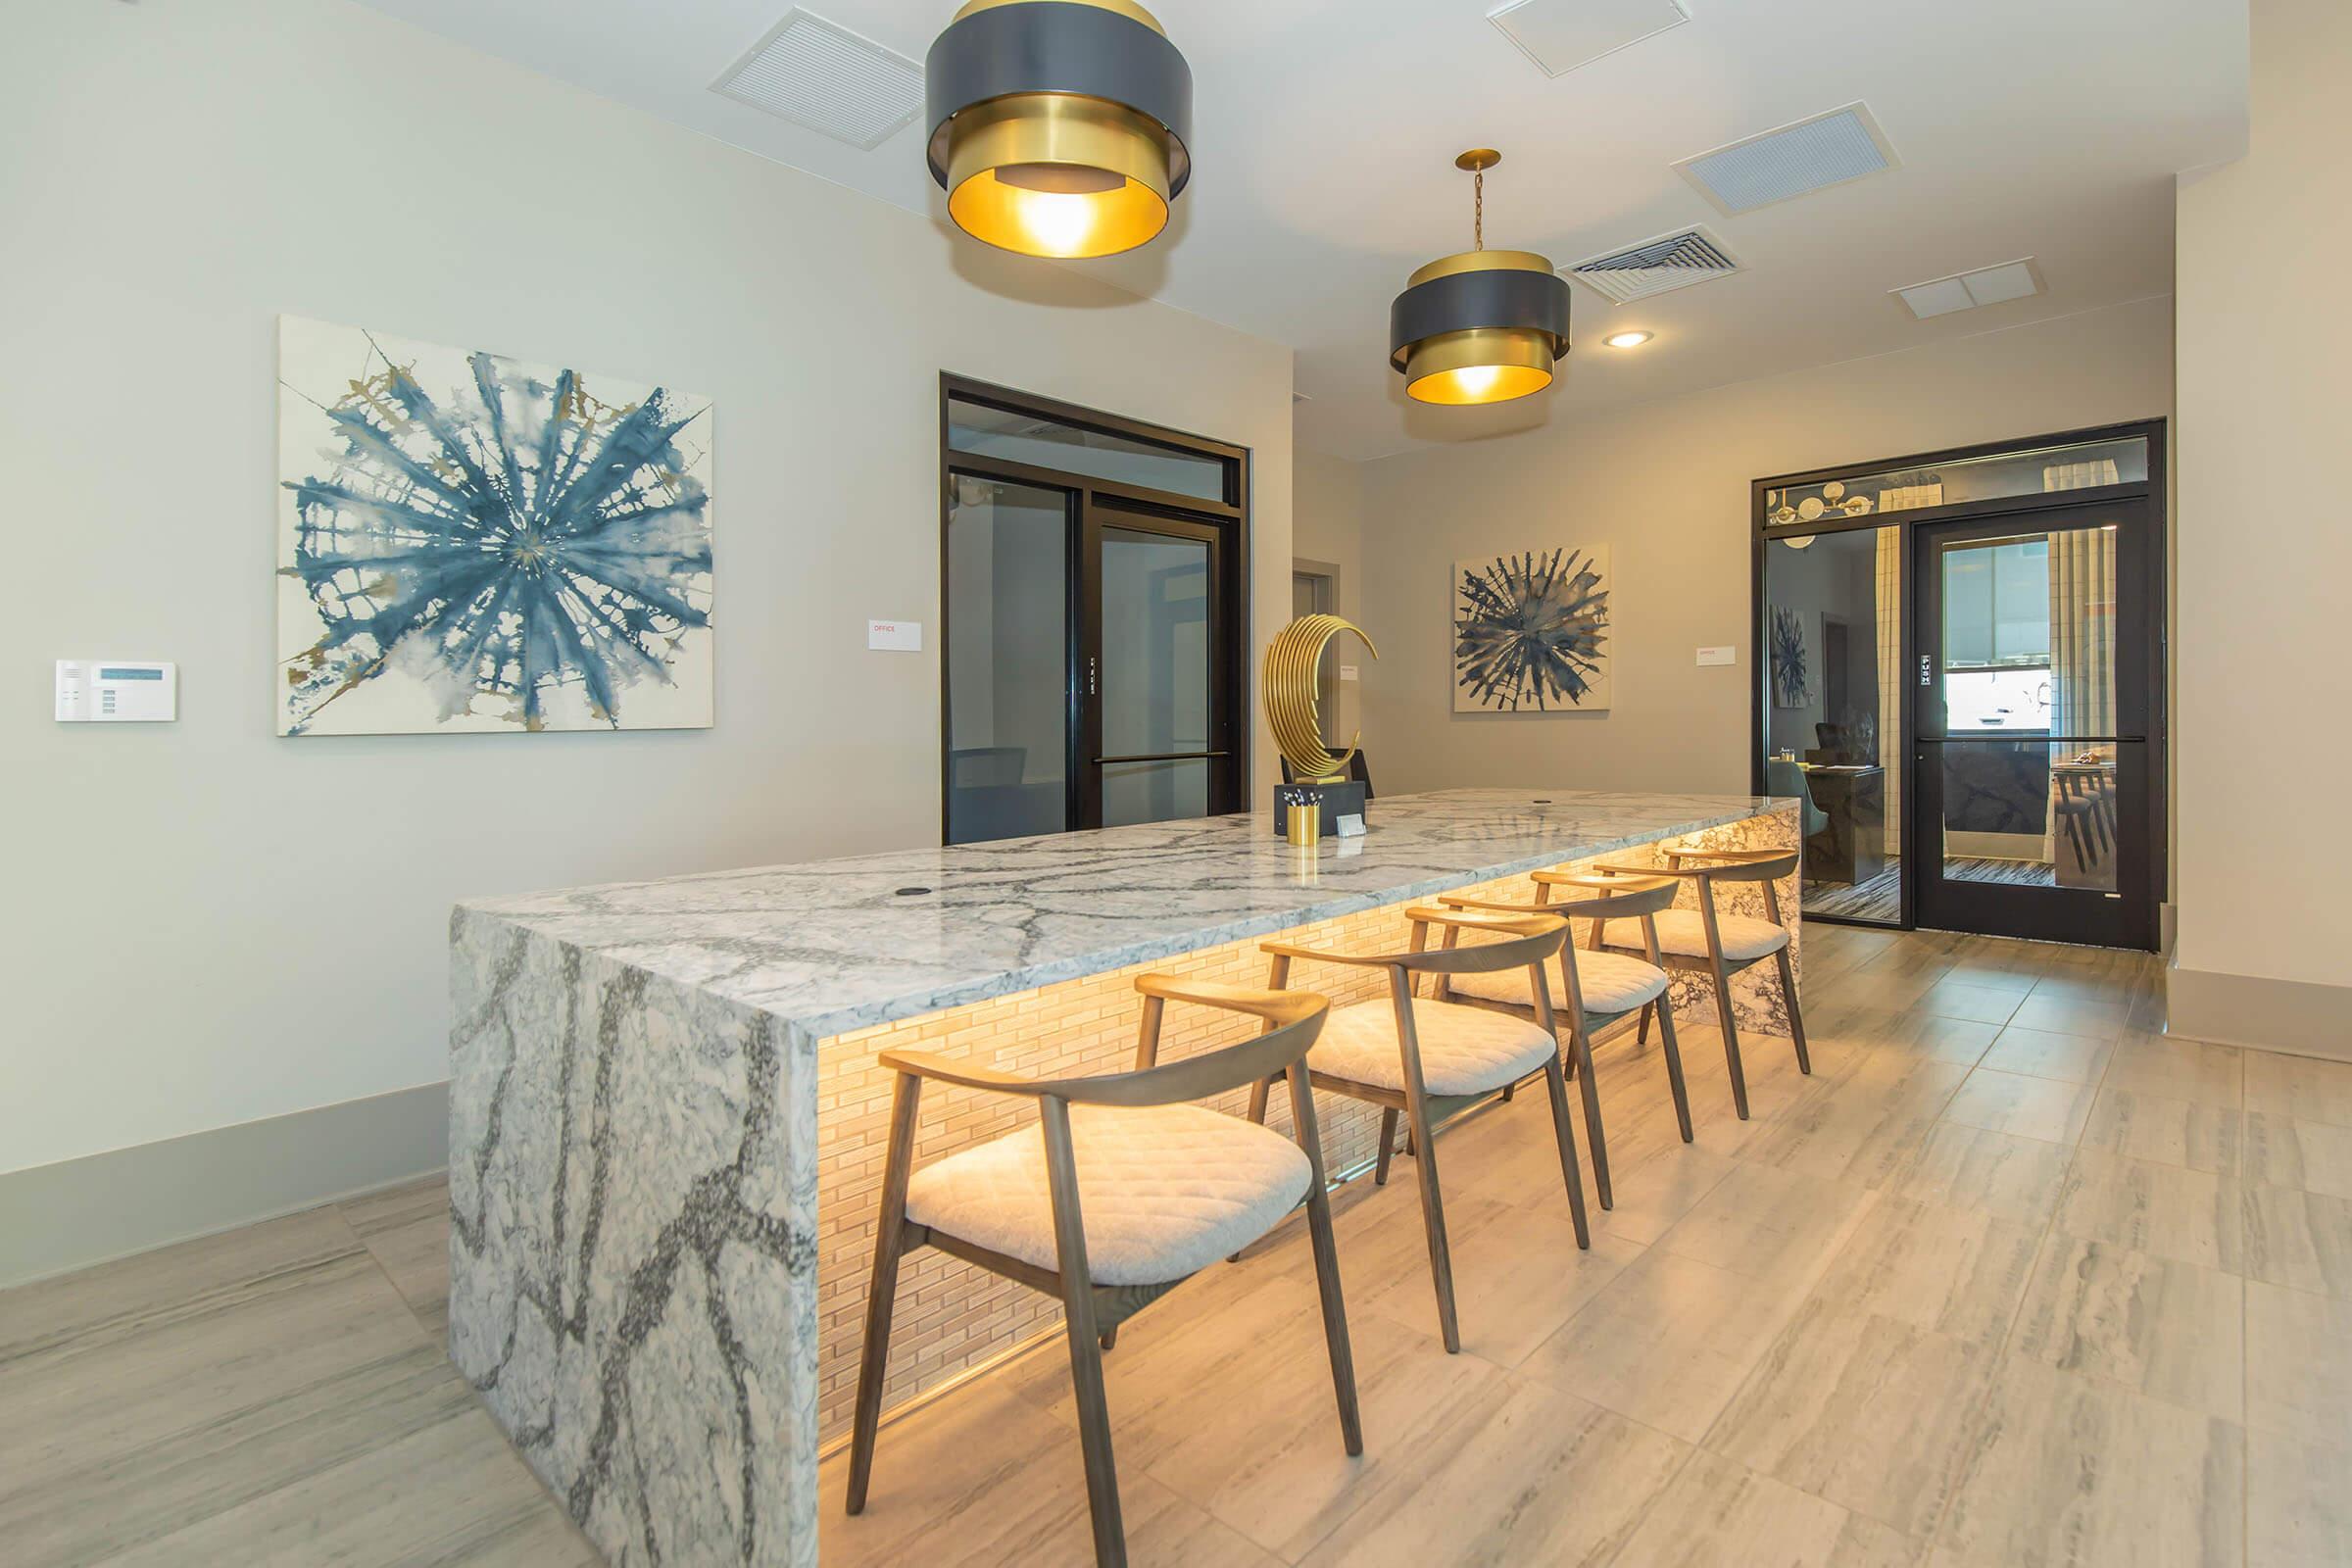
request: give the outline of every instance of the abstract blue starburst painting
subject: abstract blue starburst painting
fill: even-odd
[[[293,318],[280,318],[278,733],[306,735],[708,727],[712,721],[711,410],[707,398]]]
[[[1770,683],[1775,707],[1786,709],[1805,708],[1814,702],[1816,661],[1809,612],[1770,606],[1767,620]]]
[[[1452,646],[1455,711],[1598,711],[1610,708],[1612,682],[1607,645],[1611,620],[1609,554],[1606,546],[1588,550],[1564,548],[1455,563],[1452,571]]]

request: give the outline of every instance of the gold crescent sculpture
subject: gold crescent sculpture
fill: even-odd
[[[1324,648],[1342,633],[1353,634],[1376,661],[1379,656],[1367,633],[1340,616],[1318,613],[1298,617],[1269,642],[1263,667],[1263,700],[1269,723],[1279,749],[1298,783],[1323,783],[1341,780],[1360,741],[1360,729],[1345,751],[1334,754],[1324,739],[1318,714],[1317,672]]]

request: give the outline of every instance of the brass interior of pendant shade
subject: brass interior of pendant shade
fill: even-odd
[[[1320,613],[1298,617],[1268,644],[1263,668],[1263,699],[1270,729],[1298,783],[1333,782],[1342,779],[1360,740],[1360,732],[1343,752],[1332,751],[1324,737],[1318,711],[1318,675],[1321,659],[1327,645],[1342,634],[1354,634],[1376,660],[1377,650],[1363,631],[1340,616]]]
[[[985,242],[1023,254],[1067,258],[1102,257],[1135,248],[1154,238],[1166,224],[1171,197],[1167,131],[1138,112],[1102,99],[1062,93],[1023,93],[980,104],[956,116],[948,157],[949,214],[958,226]]]
[[[1553,380],[1554,345],[1549,334],[1538,329],[1511,327],[1482,327],[1438,334],[1411,346],[1404,370],[1407,394],[1416,401],[1444,405],[1471,405],[1505,401],[1544,390]]]

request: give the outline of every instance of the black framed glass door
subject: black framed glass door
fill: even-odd
[[[1079,808],[1082,826],[1112,826],[1220,814],[1239,808],[1229,658],[1233,607],[1224,531],[1216,525],[1100,499],[1086,514],[1082,558],[1082,696]]]
[[[1245,450],[948,376],[942,378],[942,662],[943,842],[956,844],[1230,812],[1241,808],[1247,750],[1241,683],[1248,550],[1248,454]]]
[[[1933,928],[2143,949],[2155,947],[2161,860],[2157,716],[2162,689],[2158,542],[2148,501],[2136,498],[1916,527],[1912,534],[1915,643],[1912,843],[1917,924]]]

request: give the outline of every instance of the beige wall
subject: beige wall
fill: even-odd
[[[445,920],[457,898],[938,841],[938,373],[948,369],[1246,444],[1254,450],[1257,647],[1287,618],[1292,489],[1289,351],[1051,268],[988,253],[914,216],[461,48],[339,0],[217,0],[193,5],[55,4],[15,8],[0,64],[0,210],[7,211],[0,442],[10,475],[9,614],[0,618],[0,785],[7,807],[0,1171],[445,1078]],[[681,386],[715,399],[716,728],[687,733],[280,739],[273,735],[274,318],[284,312]],[[181,664],[182,718],[172,726],[57,726],[50,717],[50,662],[60,657],[157,658]],[[919,617],[931,631],[920,657],[866,651],[866,616]]]
[[[2352,11],[2339,0],[2253,0],[2251,149],[2244,160],[2181,181],[2178,204],[2179,459],[2179,909],[2175,1023],[2234,1038],[2318,1047],[2327,1041],[2286,1039],[2246,1009],[2261,1006],[2259,992],[2228,988],[2236,1005],[2184,1021],[2182,981],[2212,973],[2339,987],[2352,983],[2352,911],[2342,895],[2352,857],[2341,822],[2352,759],[2345,651],[2347,583],[2352,581],[2352,513],[2342,472],[2351,418],[2352,316],[2344,307],[2343,260],[2352,243],[2343,152],[2352,141],[2352,105],[2342,78],[2352,56]],[[2332,1003],[2334,1043],[2352,1044],[2342,993]]]
[[[1776,473],[2169,414],[2172,404],[2171,302],[2158,299],[1653,403],[1486,441],[1419,450],[1362,466],[1362,621],[1385,655],[1365,675],[1365,740],[1388,790],[1514,783],[1559,787],[1744,791],[1749,787],[1750,694],[1756,675],[1750,633],[1750,479]],[[1451,711],[1447,571],[1453,560],[1552,545],[1610,545],[1614,571],[1614,709],[1604,714],[1456,714]],[[1738,645],[1737,667],[1697,667],[1698,646]]]
[[[1360,625],[1363,596],[1361,537],[1364,503],[1361,465],[1300,449],[1294,453],[1294,556],[1338,568],[1336,613]],[[1337,714],[1327,716],[1327,740],[1342,747],[1363,726],[1361,694],[1365,680],[1377,680],[1377,662],[1351,639],[1345,639],[1337,653],[1327,652],[1326,660],[1357,666],[1364,679],[1337,684]],[[1375,771],[1374,788],[1379,789],[1386,781]]]

